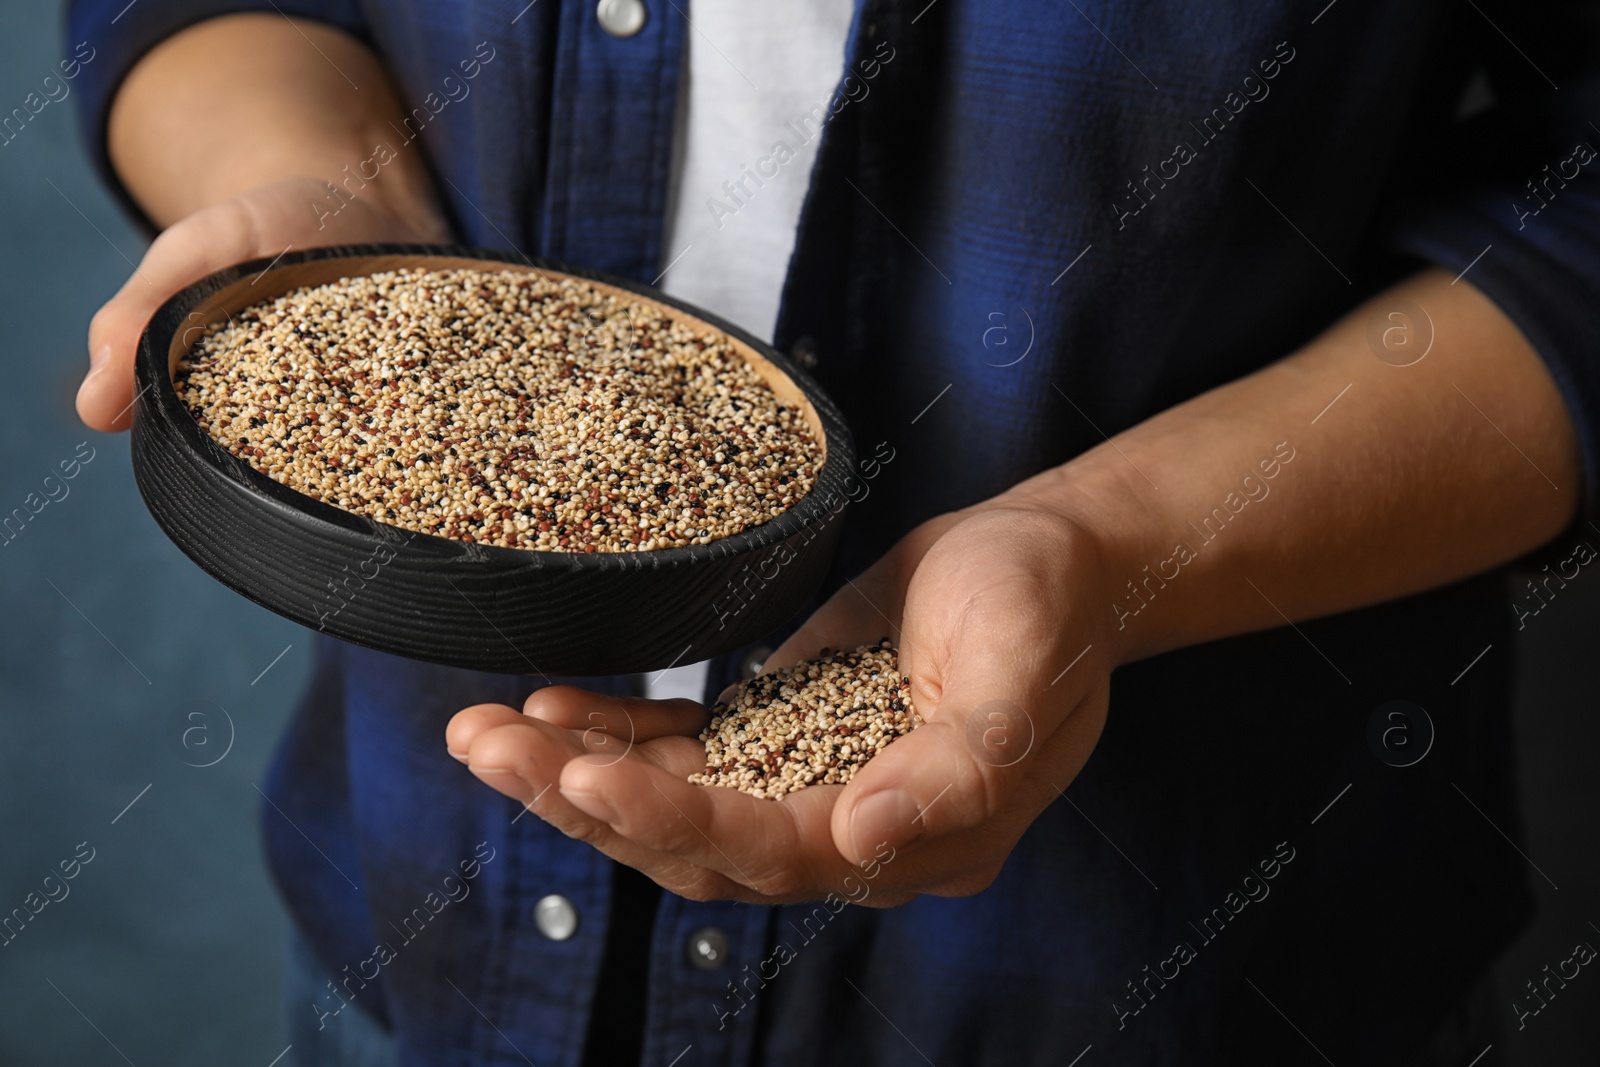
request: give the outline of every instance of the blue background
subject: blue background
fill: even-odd
[[[71,401],[86,364],[85,331],[90,315],[129,275],[145,244],[98,185],[82,158],[70,99],[46,106],[0,154],[0,515],[8,515],[86,440],[96,457],[0,553],[0,912],[9,915],[84,840],[96,851],[59,903],[49,903],[0,954],[0,1064],[126,1065],[156,1065],[269,1064],[286,1046],[281,988],[286,920],[261,861],[255,787],[307,669],[308,634],[231,593],[190,564],[157,529],[136,495],[125,436],[96,434],[77,423]],[[20,106],[65,53],[55,4],[3,0],[0,17],[0,115]],[[259,681],[251,682],[289,645],[289,651]]]

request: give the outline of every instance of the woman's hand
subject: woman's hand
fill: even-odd
[[[150,219],[164,228],[123,288],[96,313],[89,330],[90,370],[79,391],[76,408],[84,422],[97,430],[124,430],[132,421],[133,356],[140,335],[153,312],[174,293],[209,273],[238,263],[310,247],[374,241],[444,242],[450,234],[436,203],[420,145],[401,145],[372,177],[358,173],[401,120],[401,110],[384,68],[366,45],[329,25],[251,13],[207,19],[158,44],[135,65],[120,86],[108,120],[108,154],[119,177]]]
[[[1106,713],[1113,648],[1107,561],[1091,530],[1016,493],[925,523],[826,604],[763,665],[770,671],[816,655],[822,647],[847,648],[892,636],[924,725],[886,747],[846,785],[812,786],[775,801],[685,781],[704,766],[705,750],[696,736],[708,714],[695,702],[608,698],[566,686],[544,689],[530,696],[522,712],[496,704],[471,707],[454,716],[447,733],[448,748],[486,782],[554,825],[688,898],[774,903],[821,899],[831,892],[862,903],[891,906],[919,894],[966,895],[989,886],[1026,828],[1078,774],[1099,738]],[[863,867],[871,871],[871,893],[858,900],[850,888]]]
[[[1515,558],[1556,536],[1573,517],[1583,480],[1575,428],[1551,373],[1510,320],[1469,284],[1432,269],[1359,307],[1296,354],[1161,413],[985,504],[927,522],[832,600],[771,658],[770,666],[892,634],[926,725],[892,742],[846,786],[813,786],[775,802],[684,781],[703,764],[697,705],[608,700],[566,688],[535,693],[524,713],[483,705],[456,715],[447,742],[483,779],[554,824],[688,897],[785,903],[849,890],[857,862],[870,861],[871,903],[893,905],[919,893],[968,894],[988,886],[1028,825],[1077,774],[1097,742],[1107,710],[1110,671],[1119,664],[1219,638],[1360,607],[1444,584]],[[1396,306],[1424,310],[1433,332],[1427,357],[1402,366],[1374,356],[1367,327],[1392,321]]]
[[[157,236],[128,282],[93,316],[89,331],[90,370],[79,389],[76,408],[84,422],[99,431],[123,430],[131,423],[134,354],[141,332],[157,308],[180,289],[217,270],[252,259],[271,258],[292,249],[360,242],[441,242],[449,239],[447,227],[435,213],[404,220],[375,196],[357,196],[341,204],[320,179],[295,176],[253,188],[182,218]]]

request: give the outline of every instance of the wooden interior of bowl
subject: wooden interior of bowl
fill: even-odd
[[[181,360],[212,324],[231,320],[232,313],[269,301],[299,288],[324,284],[346,277],[357,277],[402,269],[500,271],[520,271],[555,278],[569,278],[629,303],[641,304],[700,333],[720,334],[768,385],[781,402],[799,408],[820,450],[817,466],[819,472],[827,459],[828,436],[810,398],[784,371],[742,339],[700,317],[646,294],[576,274],[518,263],[446,255],[394,254],[372,256],[322,259],[271,267],[252,277],[240,279],[202,300],[187,314],[183,328],[174,332],[168,355],[168,373],[174,375]]]

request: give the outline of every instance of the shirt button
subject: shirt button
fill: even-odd
[[[773,649],[765,646],[759,646],[747,652],[740,662],[739,667],[739,674],[742,679],[750,679],[759,675],[765,660],[771,656]]]
[[[809,336],[804,336],[797,339],[791,347],[791,357],[801,368],[809,371],[815,368],[818,361],[816,344],[815,339]]]
[[[713,927],[704,927],[690,935],[688,953],[691,964],[698,969],[711,970],[722,966],[725,961],[729,948],[727,937],[720,929]]]
[[[597,18],[602,28],[611,35],[621,38],[631,37],[640,31],[644,25],[647,17],[647,10],[642,0],[599,0],[596,12]]]
[[[578,917],[574,905],[562,895],[552,894],[544,897],[537,902],[534,908],[534,918],[536,926],[543,935],[553,941],[564,941],[573,936],[577,927]]]

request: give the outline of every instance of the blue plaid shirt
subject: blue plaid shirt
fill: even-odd
[[[519,704],[534,683],[407,662],[325,640],[313,682],[276,762],[263,822],[272,868],[296,920],[341,990],[293,1010],[329,1014],[348,996],[394,1031],[406,1065],[580,1064],[588,1035],[642,1009],[644,1063],[719,1064],[1175,1064],[1305,1062],[1311,1054],[1280,1012],[1337,1063],[1429,1063],[1430,1041],[1529,911],[1522,863],[1460,794],[1507,829],[1516,827],[1506,696],[1514,608],[1491,577],[1300,627],[1348,681],[1293,631],[1265,632],[1174,653],[1118,671],[1105,737],[1077,781],[1031,828],[992,887],[967,899],[922,898],[899,908],[760,907],[660,897],[649,925],[613,912],[612,864],[475,781],[444,751],[443,727],[455,710],[484,700]],[[1593,504],[1600,388],[1600,167],[1574,145],[1600,146],[1595,32],[1573,21],[1576,5],[1448,1],[1213,0],[1208,3],[861,0],[841,60],[871,87],[835,109],[822,142],[784,291],[775,343],[816,357],[816,375],[844,407],[865,454],[882,441],[895,453],[850,515],[838,573],[853,573],[924,517],[986,498],[1183,399],[1282,357],[1368,293],[1428,261],[1462,272],[1506,309],[1549,363],[1579,424]],[[591,0],[78,0],[69,11],[69,40],[96,50],[76,81],[89,150],[105,172],[104,117],[119,79],[144,50],[189,22],[256,8],[329,21],[372,42],[414,110],[394,142],[420,137],[459,237],[651,281],[661,269],[674,117],[692,0],[647,0],[648,23],[630,39],[604,33]],[[1397,697],[1426,707],[1438,733],[1426,760],[1401,770],[1379,761],[1366,737],[1375,708]],[[642,1007],[597,1002],[608,933],[629,922],[648,981]],[[539,933],[533,906],[554,892],[574,903],[577,933],[557,942]],[[1463,121],[1456,112],[1473,71],[1486,71],[1496,104]],[[710,927],[727,939],[717,966],[696,966],[690,944]],[[712,692],[737,670],[732,656],[713,665]],[[1451,678],[1486,645],[1494,647],[1459,685]]]

